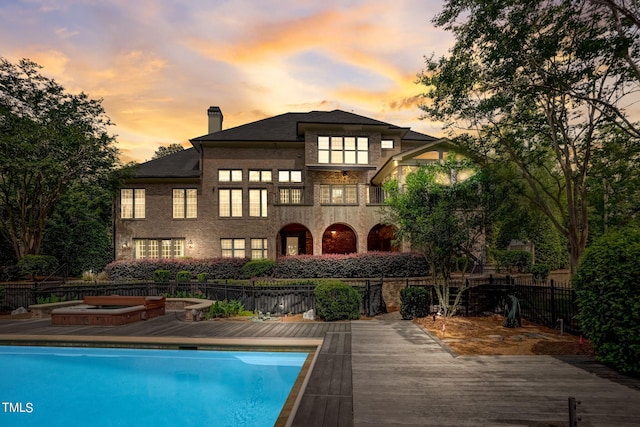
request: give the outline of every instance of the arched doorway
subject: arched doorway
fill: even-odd
[[[285,225],[279,232],[277,240],[277,256],[291,256],[307,254],[312,255],[313,253],[313,239],[311,233],[304,225],[296,223]]]
[[[367,251],[400,252],[400,245],[392,243],[395,239],[396,228],[391,225],[378,224],[371,229],[367,238]]]
[[[337,223],[328,227],[323,234],[322,241],[322,254],[345,254],[357,252],[357,241],[355,232],[347,225]]]

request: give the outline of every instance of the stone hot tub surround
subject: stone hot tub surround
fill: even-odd
[[[116,326],[156,317],[165,314],[165,297],[150,296],[146,297],[116,296],[85,296],[82,304],[69,307],[56,308],[51,311],[51,325],[83,325]]]

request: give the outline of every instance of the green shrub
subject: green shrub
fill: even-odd
[[[319,317],[326,321],[343,320],[354,320],[359,318],[361,299],[359,292],[348,284],[340,281],[325,281],[317,286],[314,291],[315,297],[316,312]]]
[[[584,252],[572,282],[576,293],[580,325],[583,332],[593,345],[598,359],[625,374],[640,376],[640,289],[640,228],[630,227],[621,230],[609,232],[598,239]]]
[[[539,283],[546,283],[550,273],[550,266],[546,264],[536,264],[531,267],[530,271],[532,274],[535,281]]]
[[[191,273],[190,271],[186,271],[182,270],[184,271],[179,271],[176,275],[176,282],[181,283],[187,283],[191,281]]]
[[[22,274],[31,276],[32,278],[37,275],[42,276],[52,275],[58,267],[58,261],[55,257],[47,255],[26,255],[18,261],[18,267]]]
[[[518,272],[522,273],[530,270],[532,262],[532,255],[529,251],[515,250],[492,250],[491,255],[496,262],[499,271],[512,272]]]
[[[268,259],[256,259],[247,262],[242,268],[243,273],[246,278],[261,277],[267,276],[271,276],[273,269],[275,265],[275,261]]]
[[[403,320],[411,320],[415,318],[420,318],[428,316],[431,302],[431,297],[429,289],[418,287],[407,287],[400,290],[401,304],[400,312]]]
[[[66,301],[66,296],[59,297],[54,294],[49,295],[51,296],[45,297],[38,297],[37,300],[37,304],[46,304],[53,303],[62,302]]]
[[[208,313],[206,318],[225,318],[233,316],[237,316],[245,312],[243,304],[238,300],[231,300],[229,301],[225,300],[223,301],[216,301],[211,305]]]
[[[170,272],[169,270],[155,270],[153,273],[153,281],[157,283],[167,283],[169,282]]]
[[[197,277],[198,284],[199,283],[206,283],[208,278],[208,273],[204,272],[202,273],[198,273],[196,277]]]

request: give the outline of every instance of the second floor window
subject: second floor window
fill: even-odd
[[[242,189],[219,189],[219,217],[242,217]]]
[[[318,136],[318,163],[341,164],[368,164],[368,137]]]
[[[173,189],[173,218],[197,218],[197,189]]]
[[[279,182],[283,182],[300,183],[302,182],[302,172],[299,170],[279,170],[278,174],[278,178]]]
[[[249,216],[254,217],[267,217],[267,189],[249,189]]]
[[[242,177],[242,169],[218,169],[218,182],[241,182],[243,178]]]
[[[271,182],[272,180],[272,171],[270,170],[249,170],[249,181],[252,182]]]
[[[357,185],[320,185],[321,193],[321,204],[326,205],[358,205],[357,190]]]
[[[140,219],[145,218],[145,189],[121,189],[121,218],[126,219]]]
[[[302,188],[296,187],[298,188],[279,188],[279,204],[302,204]]]

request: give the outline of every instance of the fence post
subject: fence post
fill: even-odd
[[[38,282],[34,281],[32,288],[32,304],[37,304]]]
[[[371,317],[371,292],[370,281],[368,278],[366,281],[366,293],[367,301],[366,306],[367,312],[367,316]]]
[[[555,325],[555,323],[557,320],[557,313],[555,299],[555,283],[553,279],[551,279],[550,282],[550,290],[551,296],[550,294],[551,312],[552,316],[551,323]]]

